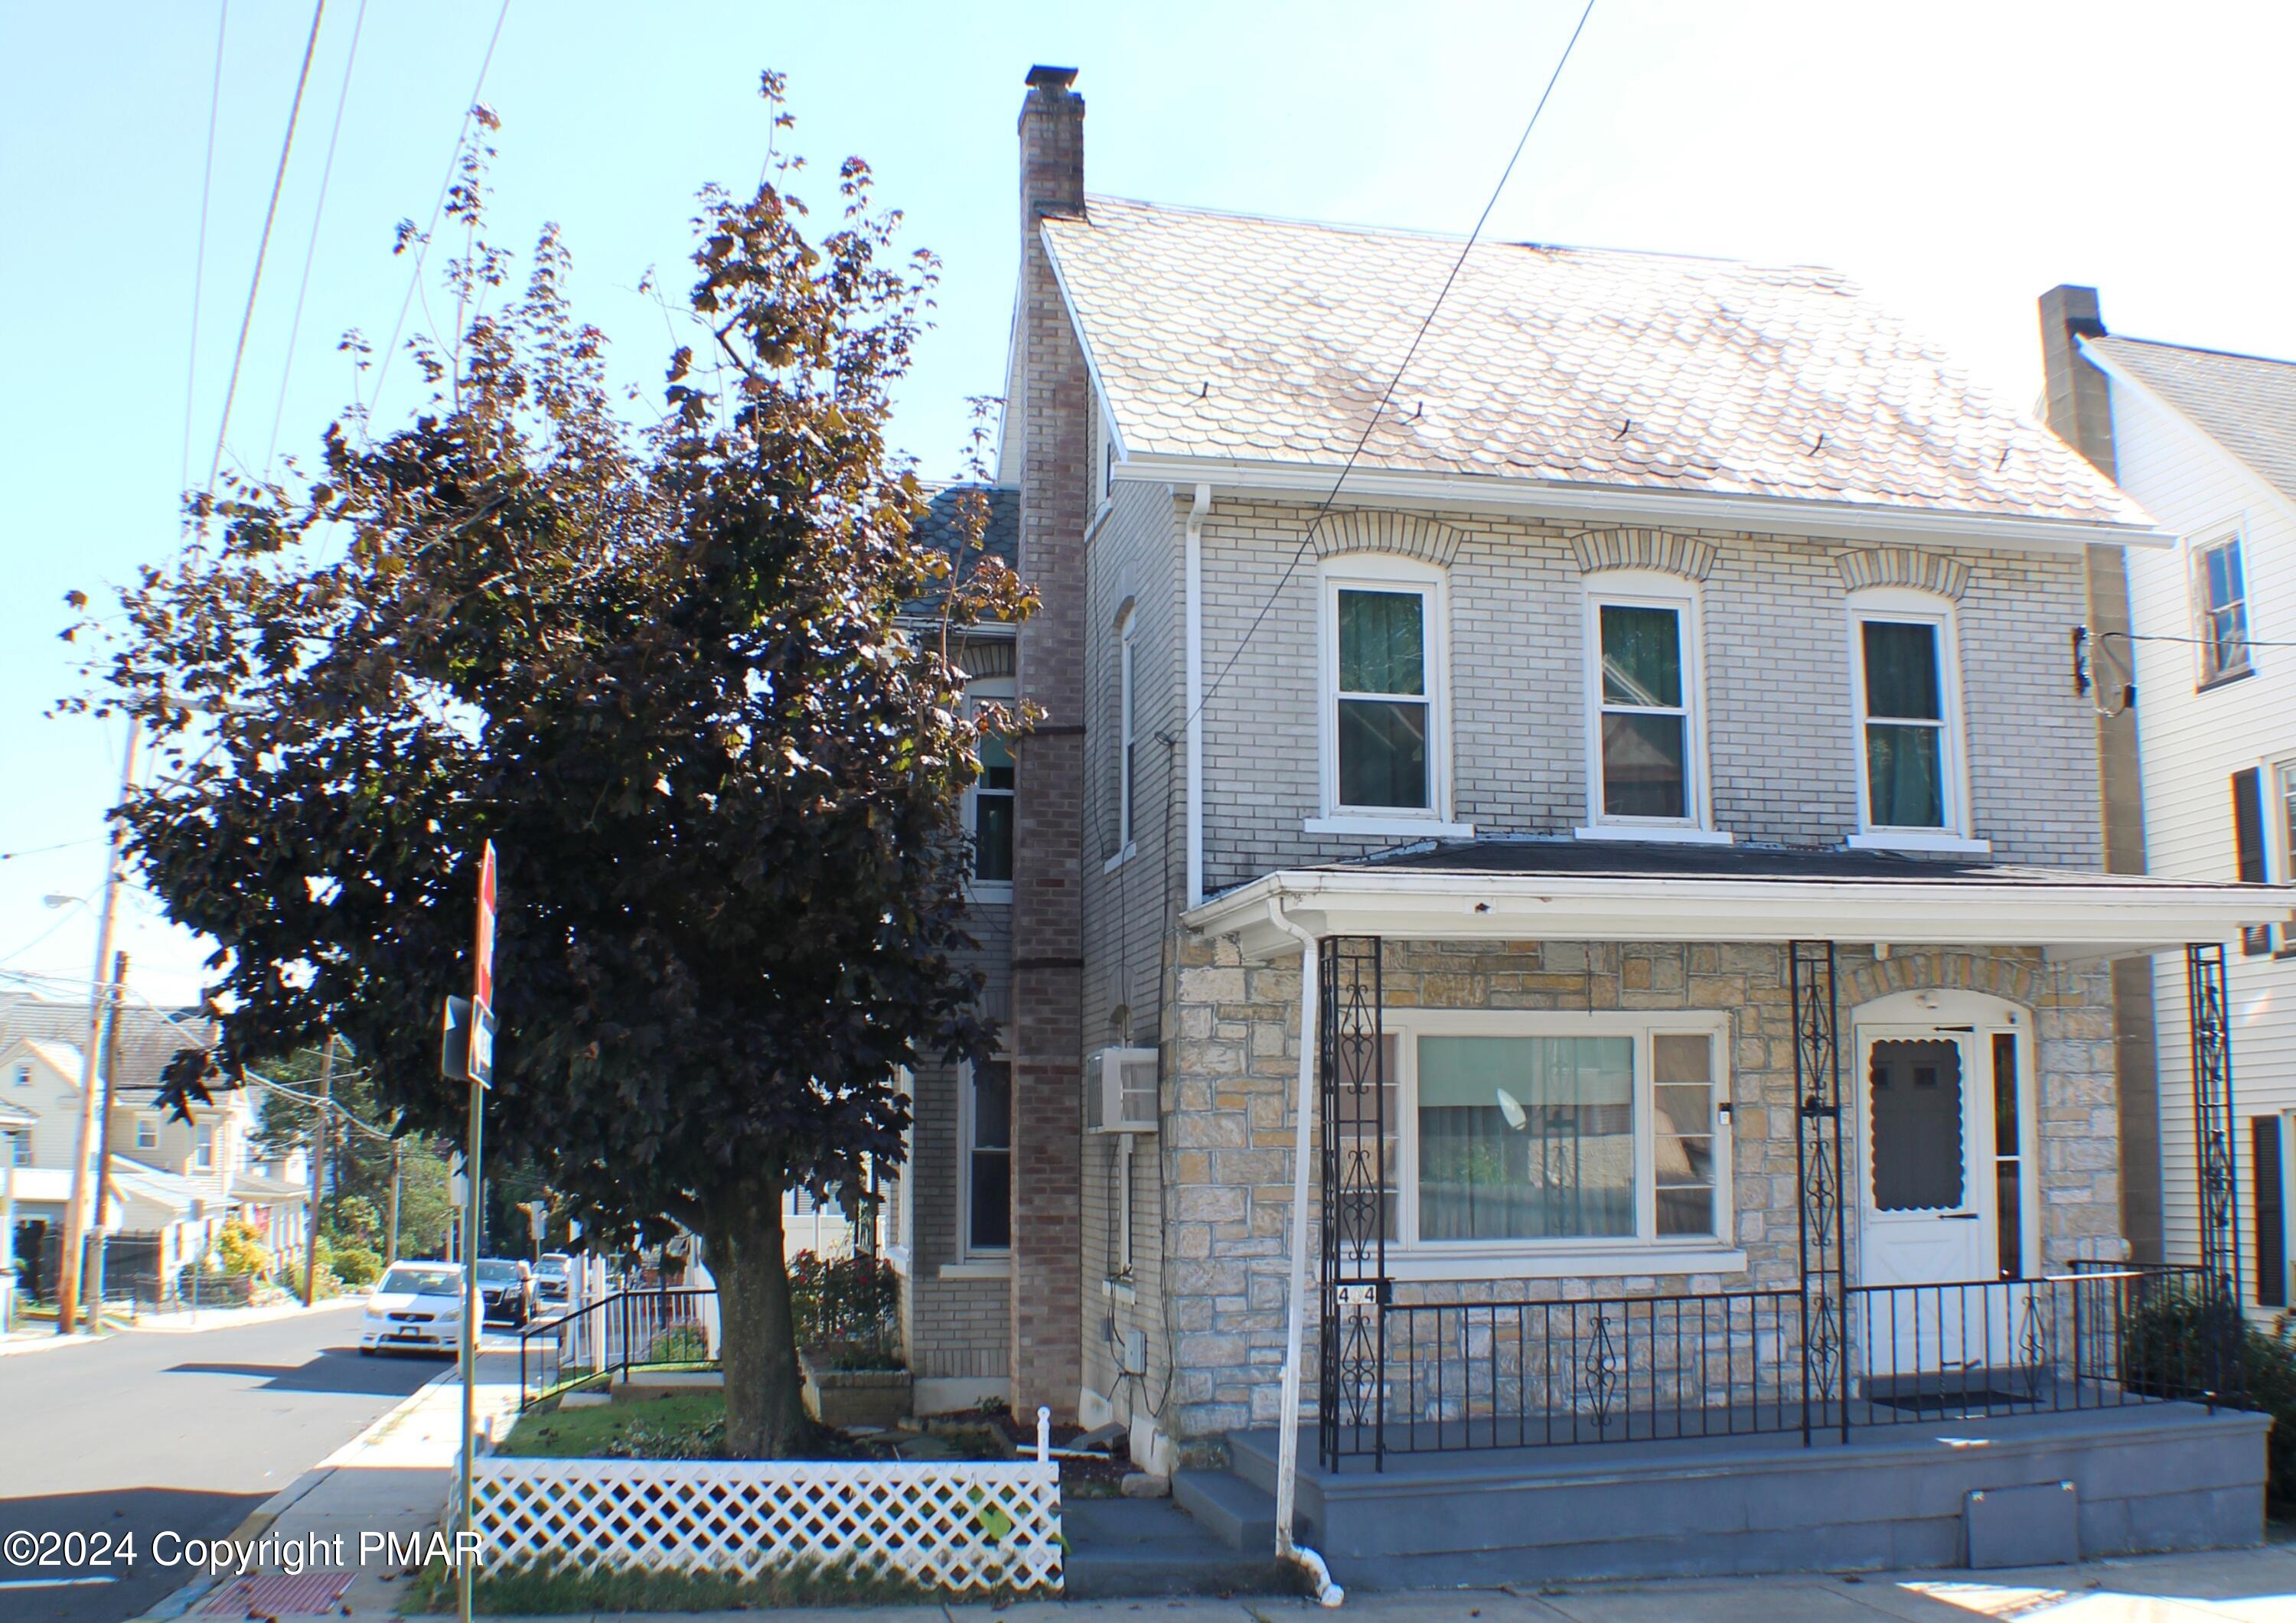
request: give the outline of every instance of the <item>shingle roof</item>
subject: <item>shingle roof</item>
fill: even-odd
[[[947,551],[971,540],[965,528],[970,519],[964,504],[967,496],[979,496],[987,502],[986,526],[980,537],[980,550],[1012,566],[1017,560],[1021,493],[1015,488],[976,483],[954,483],[928,488],[928,504],[922,518],[911,532],[918,542]]]
[[[2284,496],[2296,502],[2296,363],[2113,336],[2086,338],[2083,343],[2135,376]]]
[[[1947,360],[1834,272],[1643,253],[1492,242],[1472,252],[1358,467],[1869,504],[1977,515],[2151,527],[2146,514],[2053,436],[1976,388]],[[1047,217],[1042,228],[1128,453],[1337,464],[1346,460],[1461,250],[1457,239],[1226,215],[1093,197],[1083,217]]]
[[[156,1086],[167,1063],[178,1050],[212,1037],[213,1025],[194,1011],[162,1011],[130,1004],[121,1011],[119,1086],[123,1089]],[[86,1040],[88,1019],[87,1004],[0,991],[0,1049],[20,1036],[68,1045],[72,1048],[72,1076],[78,1080],[78,1045]]]

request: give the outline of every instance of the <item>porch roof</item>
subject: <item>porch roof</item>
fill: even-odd
[[[2120,956],[2228,939],[2244,928],[2288,922],[2296,912],[2296,886],[2199,881],[1841,850],[1735,845],[1724,847],[1532,837],[1413,844],[1368,857],[1273,872],[1209,899],[1183,916],[1189,928],[1238,938],[1247,957],[1280,956],[1297,944],[1275,922],[1278,911],[1315,933],[1444,939],[1558,939],[1776,942],[1817,939],[1905,946],[2038,947],[2056,958]]]

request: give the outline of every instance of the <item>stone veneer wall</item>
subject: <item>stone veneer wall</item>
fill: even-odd
[[[1231,939],[1184,939],[1165,1034],[1169,1238],[1162,1289],[1177,1360],[1161,1425],[1184,1447],[1199,1451],[1229,1430],[1276,1420],[1283,1345],[1300,982],[1298,961],[1246,964]],[[1476,1009],[1726,1011],[1733,1016],[1730,1087],[1736,1240],[1749,1259],[1745,1274],[1538,1280],[1398,1287],[1398,1299],[1562,1299],[1792,1286],[1798,1268],[1792,1028],[1784,947],[1769,944],[1450,943],[1388,941],[1382,963],[1388,1005]],[[1846,1045],[1853,1010],[1880,996],[1931,987],[1973,988],[2030,1007],[2035,1019],[2041,1263],[2125,1256],[2120,1225],[2111,988],[2106,967],[2045,965],[2038,950],[1903,949],[1877,961],[1869,947],[1840,947],[1836,997]],[[1164,1385],[1163,1347],[1152,1342],[1152,1386]],[[1315,1354],[1312,1322],[1306,1351],[1310,1407]],[[1855,1062],[1845,1050],[1844,1090],[1852,1086]]]

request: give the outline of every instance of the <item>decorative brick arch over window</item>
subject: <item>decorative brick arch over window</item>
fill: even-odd
[[[1642,569],[1671,574],[1693,581],[1704,581],[1714,564],[1717,550],[1713,542],[1698,537],[1643,529],[1620,528],[1583,532],[1570,538],[1581,570],[1588,574],[1612,569]]]
[[[1317,556],[1323,560],[1350,553],[1380,553],[1411,558],[1447,569],[1453,562],[1464,537],[1461,532],[1439,521],[1408,514],[1378,511],[1346,510],[1331,512],[1317,531]]]
[[[1836,556],[1837,567],[1848,590],[1854,591],[1883,586],[1905,587],[1928,592],[1957,602],[1967,589],[1970,572],[1967,565],[1952,558],[1909,548],[1894,547],[1846,552]]]

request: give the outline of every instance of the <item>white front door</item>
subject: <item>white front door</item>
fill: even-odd
[[[1858,1275],[1861,1284],[1890,1290],[1863,1291],[1853,1357],[1866,1396],[1957,1391],[2011,1361],[2013,1307],[1997,1286],[1994,1086],[1976,1033],[1951,1029],[1882,1026],[1858,1032]]]

